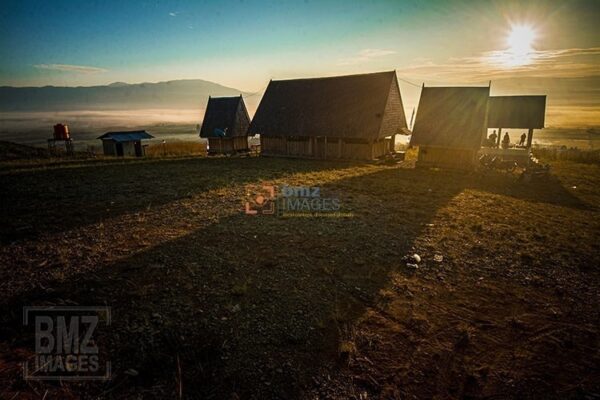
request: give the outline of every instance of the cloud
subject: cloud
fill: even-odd
[[[172,17],[176,17],[180,12],[169,12],[169,15]]]
[[[38,64],[34,66],[35,68],[49,70],[67,72],[72,72],[84,74],[90,74],[107,72],[109,70],[102,68],[89,66],[85,66],[64,64]]]
[[[359,51],[355,56],[338,60],[338,65],[342,66],[345,65],[353,65],[368,62],[375,58],[383,57],[397,53],[393,50],[379,49],[364,49]]]
[[[580,78],[596,76],[600,76],[600,47],[592,48],[575,48],[538,51],[534,50],[527,54],[521,65],[510,58],[516,56],[507,50],[488,51],[472,57],[451,58],[444,62],[422,61],[398,69],[399,74],[406,75],[414,79],[429,81],[461,82],[468,83],[484,82],[491,79],[497,79],[521,77],[542,78]]]

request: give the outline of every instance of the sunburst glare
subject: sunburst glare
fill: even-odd
[[[523,25],[513,25],[506,39],[507,49],[493,53],[490,58],[491,62],[507,67],[516,67],[523,66],[533,63],[535,54],[534,43],[538,33],[531,26]]]

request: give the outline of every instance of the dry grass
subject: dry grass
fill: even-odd
[[[163,144],[162,143],[152,144],[146,147],[146,155],[149,157],[161,157],[180,156],[199,155],[206,156],[207,152],[207,147],[206,143],[199,142],[179,141],[171,141]]]
[[[543,160],[552,161],[571,161],[581,163],[591,163],[600,164],[600,150],[584,150],[577,148],[567,148],[545,147],[534,147],[533,152],[535,156]]]
[[[599,335],[599,283],[597,237],[600,227],[600,166],[566,161],[552,162],[553,180],[531,184],[520,183],[515,175],[501,173],[471,174],[413,168],[412,160],[395,166],[268,158],[192,158],[184,159],[156,159],[41,169],[0,171],[2,245],[0,258],[0,366],[7,365],[0,376],[3,394],[50,390],[53,399],[70,390],[74,397],[95,398],[108,390],[112,398],[175,398],[182,391],[185,398],[581,398],[598,391],[600,357],[594,347]],[[110,353],[116,380],[106,383],[23,383],[17,364],[33,347],[32,333],[22,328],[22,306],[43,304],[111,305],[115,317],[111,328],[100,332],[97,343]],[[243,215],[242,206],[246,185],[264,183],[319,186],[323,196],[338,197],[351,218],[290,218]],[[417,268],[408,266],[404,256],[416,253],[422,257]],[[134,379],[123,373],[130,368],[140,373]]]

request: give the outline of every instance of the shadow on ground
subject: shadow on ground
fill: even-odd
[[[389,282],[389,274],[403,267],[402,257],[410,253],[417,238],[439,210],[469,188],[530,201],[577,208],[588,207],[555,182],[537,186],[518,186],[511,175],[497,174],[486,176],[390,167],[360,176],[336,181],[321,186],[321,195],[340,198],[342,210],[355,215],[347,218],[289,218],[235,214],[178,239],[168,241],[110,265],[102,265],[93,273],[76,276],[44,293],[30,292],[2,307],[1,341],[14,348],[33,348],[32,336],[21,327],[21,307],[27,305],[110,305],[113,313],[113,326],[100,332],[99,342],[113,364],[114,379],[107,384],[84,384],[68,388],[77,394],[125,397],[139,392],[150,399],[176,395],[180,381],[186,398],[302,398],[317,378],[326,376],[345,365],[343,342],[368,307],[381,308],[380,292]],[[233,160],[188,160],[179,167],[191,177],[182,185],[169,183],[169,177],[160,175],[161,163],[138,172],[135,165],[129,166],[131,175],[114,165],[98,173],[102,188],[115,188],[105,193],[92,185],[81,188],[81,199],[74,198],[79,191],[71,187],[56,192],[54,201],[61,202],[66,191],[72,194],[63,200],[72,206],[83,200],[82,216],[54,229],[65,229],[76,224],[91,223],[104,215],[99,204],[114,198],[120,204],[111,213],[133,212],[149,200],[136,200],[134,194],[149,189],[149,178],[162,184],[152,188],[151,201],[167,203],[188,192],[278,178],[290,173],[338,169],[340,165],[284,162],[294,166],[292,171],[251,159],[235,162],[235,172],[217,173],[231,169]],[[75,182],[67,170],[52,179]],[[41,226],[48,230],[53,220],[43,214]],[[85,207],[85,197],[98,195],[90,209]],[[50,384],[38,386],[38,391],[50,387],[59,392],[66,389]],[[17,205],[19,212],[25,215],[33,204]],[[132,177],[115,183],[115,175]],[[125,374],[130,368],[138,372],[137,377]]]
[[[353,164],[325,162],[304,162],[300,160],[275,160],[254,157],[250,158],[208,158],[131,161],[120,163],[65,165],[60,168],[21,171],[0,174],[0,242],[7,243],[21,239],[33,238],[44,233],[63,231],[97,222],[127,213],[133,213],[165,204],[200,193],[224,187],[280,177],[293,173],[329,170]]]

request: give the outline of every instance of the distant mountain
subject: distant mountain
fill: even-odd
[[[38,87],[14,87],[4,86],[0,87],[0,111],[58,111],[91,110],[146,109],[152,108],[169,109],[199,109],[204,108],[209,96],[231,96],[243,94],[240,90],[223,86],[213,82],[202,80],[176,80],[167,82],[131,84],[117,82],[104,86],[76,87],[56,87],[52,86]]]

